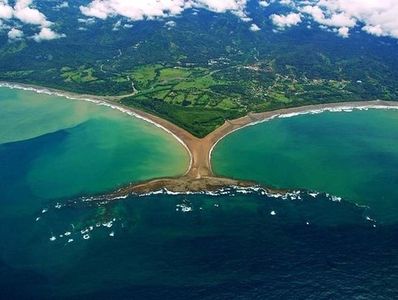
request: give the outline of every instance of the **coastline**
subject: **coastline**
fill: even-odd
[[[108,107],[111,109],[115,109],[130,116],[140,119],[161,129],[175,138],[186,150],[190,158],[189,165],[184,175],[188,173],[192,165],[192,154],[189,148],[180,137],[182,129],[166,120],[160,118],[156,116],[128,107],[116,102],[116,100],[126,96],[117,97],[97,96],[93,95],[81,94],[49,88],[34,85],[15,83],[0,81],[0,87],[34,92],[38,94],[43,94],[61,97],[65,98],[69,100],[84,101],[92,103],[96,105],[100,105]],[[190,136],[190,133],[186,132],[182,135],[189,134]]]
[[[184,175],[174,178],[166,178],[156,179],[136,184],[132,184],[109,195],[118,195],[112,198],[121,198],[125,195],[130,193],[147,194],[154,191],[164,189],[171,192],[181,193],[211,191],[233,186],[246,188],[256,186],[253,182],[217,177],[212,170],[211,161],[212,153],[219,142],[227,136],[238,130],[277,118],[284,118],[307,114],[318,114],[324,112],[348,112],[354,110],[381,109],[398,109],[398,102],[377,100],[373,101],[358,101],[330,103],[302,106],[258,113],[250,113],[243,117],[232,120],[228,120],[221,126],[203,138],[197,138],[187,131],[168,121],[156,116],[121,104],[116,101],[122,97],[112,97],[88,95],[83,95],[31,85],[5,82],[0,82],[0,87],[26,90],[39,93],[58,96],[73,100],[79,100],[91,102],[98,105],[103,105],[143,120],[163,130],[174,137],[177,141],[183,145],[190,157],[190,161],[188,169]]]
[[[398,110],[398,102],[379,100],[373,100],[371,101],[341,102],[335,103],[330,103],[297,107],[259,113],[251,113],[241,118],[227,122],[221,127],[220,127],[210,134],[220,131],[218,138],[213,144],[213,145],[209,152],[209,160],[211,161],[212,153],[219,142],[229,135],[244,128],[257,125],[278,118],[288,118],[302,115],[315,114],[319,114],[325,112],[350,112],[354,110],[383,109],[393,109]],[[241,123],[237,128],[231,128],[234,126],[234,122]],[[251,118],[253,121],[247,122],[247,118]],[[225,125],[226,129],[222,130]],[[221,133],[223,131],[227,131],[225,132]]]

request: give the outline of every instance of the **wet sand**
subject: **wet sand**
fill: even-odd
[[[107,97],[77,94],[58,90],[45,88],[37,86],[12,83],[0,82],[0,86],[12,86],[16,88],[28,89],[38,92],[45,92],[78,100],[95,101],[105,104],[118,109],[124,112],[128,112],[147,121],[156,125],[174,136],[184,145],[190,156],[191,161],[188,170],[182,177],[176,178],[154,179],[154,180],[132,185],[115,192],[119,195],[129,193],[146,193],[164,188],[173,192],[186,192],[191,191],[195,192],[220,189],[225,186],[237,186],[246,187],[255,185],[255,183],[225,178],[216,177],[212,170],[211,163],[211,154],[214,148],[219,141],[229,134],[242,128],[274,118],[286,115],[337,109],[370,108],[394,107],[398,109],[398,102],[377,100],[373,101],[342,102],[303,106],[276,110],[259,113],[251,113],[241,118],[226,121],[222,126],[203,138],[197,138],[187,131],[168,121],[159,117],[118,103],[121,98],[126,96]]]
[[[360,101],[356,102],[333,103],[305,106],[258,113],[250,113],[244,117],[238,119],[227,121],[220,127],[205,137],[201,139],[191,136],[189,138],[187,145],[191,152],[193,162],[191,168],[187,174],[190,177],[199,179],[214,176],[211,166],[211,153],[218,142],[231,133],[242,128],[285,115],[306,113],[308,112],[329,110],[338,109],[364,108],[381,107],[394,107],[398,109],[398,102],[386,101]],[[178,137],[179,132],[175,133]],[[184,138],[181,139],[185,142]]]
[[[131,194],[139,194],[137,195],[147,194],[163,190],[174,193],[201,192],[207,192],[218,191],[226,187],[235,187],[246,188],[258,186],[255,182],[237,180],[229,178],[213,177],[204,177],[200,179],[191,178],[187,176],[176,178],[166,178],[151,180],[137,184],[132,184],[126,187],[124,187],[113,193],[106,195],[110,199],[116,199]],[[269,188],[267,191],[271,191]]]
[[[388,107],[393,107],[398,109],[398,102],[382,101],[362,101],[358,102],[333,103],[298,107],[278,110],[260,113],[251,113],[244,117],[226,122],[220,127],[205,137],[200,139],[194,136],[185,130],[161,118],[145,113],[136,110],[132,110],[148,119],[159,124],[181,140],[185,145],[191,157],[191,164],[186,174],[179,178],[175,178],[157,179],[150,181],[129,186],[119,191],[118,196],[134,193],[139,194],[144,194],[163,189],[173,192],[181,193],[188,192],[201,192],[218,190],[224,187],[236,186],[239,187],[248,187],[257,185],[253,182],[249,182],[227,178],[222,178],[218,177],[213,173],[211,165],[211,154],[217,143],[229,134],[239,129],[277,117],[285,115],[306,113],[308,112],[341,109]],[[271,188],[267,190],[274,192]]]

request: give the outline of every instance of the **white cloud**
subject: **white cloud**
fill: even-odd
[[[333,14],[329,14],[325,12],[318,6],[311,6],[309,5],[302,8],[301,12],[309,14],[314,20],[320,24],[332,27],[352,27],[356,25],[356,21],[353,17],[348,14],[344,12],[340,12]]]
[[[83,14],[89,16],[104,19],[114,16],[119,15],[135,20],[140,20],[146,18],[162,17],[169,14],[173,15],[181,13],[184,9],[185,0],[176,0],[158,1],[154,0],[134,1],[112,0],[94,0],[87,6],[81,6],[80,8]]]
[[[68,8],[69,7],[69,3],[66,1],[63,2],[55,6],[56,11],[57,10],[65,8]]]
[[[195,1],[190,1],[187,3],[191,2],[193,6],[202,7],[203,7],[212,11],[218,12],[220,13],[228,11],[243,12],[246,6],[246,0],[225,0],[221,1],[217,0],[197,0]]]
[[[30,5],[32,4],[32,0],[18,0],[15,5],[14,8],[14,16],[22,22],[26,24],[28,24],[39,25],[43,27],[47,27],[51,25],[51,23],[47,20],[45,15],[43,14],[38,10],[34,8],[31,8]]]
[[[85,23],[83,24],[90,25],[95,24],[95,19],[93,18],[88,18],[86,19],[82,18],[78,18],[78,22],[81,23]]]
[[[266,1],[262,0],[264,1],[259,1],[259,5],[263,7],[266,7],[270,5],[270,2]]]
[[[170,29],[174,27],[176,27],[176,25],[177,25],[175,21],[171,20],[169,22],[168,20],[165,24],[165,28],[166,26],[169,30]]]
[[[28,24],[38,26],[40,31],[35,35],[33,37],[35,41],[48,40],[58,38],[64,36],[55,32],[51,28],[52,22],[48,21],[46,16],[41,12],[37,8],[33,7],[33,0],[16,0],[13,7],[7,0],[0,0],[0,19],[7,20],[18,21],[24,24]],[[13,28],[8,34],[10,39],[15,39],[14,36],[20,39],[23,35],[23,32],[21,30]]]
[[[280,3],[284,5],[290,5],[294,6],[294,4],[293,0],[280,0]],[[306,1],[304,2],[308,2],[310,1]]]
[[[52,40],[60,38],[65,36],[66,35],[59,34],[53,31],[51,28],[43,27],[40,31],[40,32],[34,35],[33,38],[36,42],[39,42],[47,40]]]
[[[371,26],[373,25],[367,25],[362,28],[365,32],[366,32],[373,35],[377,36],[381,36],[385,33],[383,33],[383,28],[379,25]]]
[[[337,28],[337,32],[343,37],[347,37],[349,33],[349,29],[353,28],[357,26],[362,26],[362,30],[370,34],[378,36],[386,36],[398,38],[398,0],[315,0],[313,1],[296,1],[301,12],[307,15],[316,22],[327,27]]]
[[[118,16],[123,16],[133,20],[151,19],[179,15],[186,9],[193,8],[204,8],[214,12],[221,13],[229,11],[234,13],[243,18],[246,18],[245,9],[247,0],[163,0],[144,0],[136,1],[114,0],[94,0],[86,6],[80,6],[81,11],[84,15],[101,19],[105,19],[109,17]]]
[[[256,32],[261,30],[259,26],[255,24],[252,24],[250,28],[251,31]]]
[[[21,39],[24,35],[24,34],[21,30],[14,28],[12,28],[8,33],[8,37],[10,40],[14,40]]]
[[[12,7],[9,6],[7,1],[5,0],[0,0],[0,19],[8,19],[12,18],[13,14],[13,10]]]
[[[271,19],[274,25],[278,27],[280,29],[284,29],[284,28],[293,26],[297,25],[302,22],[301,17],[301,15],[297,13],[291,13],[287,15],[280,15],[274,14],[270,16]]]
[[[337,31],[339,36],[343,37],[344,38],[348,38],[349,36],[349,28],[347,27],[340,27]]]
[[[304,18],[308,18],[343,37],[348,37],[353,27],[362,26],[362,31],[378,36],[388,36],[398,38],[398,0],[258,0],[259,5],[264,8],[269,6],[274,2],[290,8],[290,12],[272,15],[271,20],[278,29],[282,29],[300,24]],[[246,13],[247,0],[91,0],[88,4],[80,7],[81,12],[86,16],[101,19],[118,16],[125,17],[133,21],[147,19],[153,19],[179,15],[185,10],[200,8],[219,13],[231,12],[238,16],[244,21],[249,22],[253,20]],[[256,29],[251,25],[250,30]]]
[[[322,28],[335,33],[342,37],[347,38],[352,30],[359,27],[365,32],[377,36],[386,36],[398,38],[398,0],[258,0],[259,5],[265,8],[274,2],[285,6],[291,10],[282,14],[274,14],[270,17],[274,25],[280,30],[300,24],[306,18],[311,20]],[[109,17],[120,16],[125,17],[133,21],[138,20],[162,18],[181,14],[184,10],[202,8],[218,13],[232,12],[246,22],[253,21],[246,13],[247,0],[90,0],[89,4],[80,7],[81,12],[89,18],[87,24],[94,22],[94,18],[105,19]],[[0,20],[3,30],[9,30],[11,40],[15,32],[11,33],[16,22],[38,26],[38,33],[33,36],[34,40],[39,41],[59,38],[64,36],[51,29],[53,25],[41,11],[35,7],[33,0],[18,0],[14,1],[0,0]],[[54,10],[70,6],[66,0],[54,6]],[[254,31],[261,30],[256,24],[252,23],[248,29]],[[115,29],[119,28],[121,24],[116,23]]]

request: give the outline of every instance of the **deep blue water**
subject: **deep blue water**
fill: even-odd
[[[398,295],[398,242],[396,225],[378,225],[376,221],[368,220],[371,210],[343,201],[337,203],[324,195],[313,197],[302,192],[301,199],[277,199],[258,194],[237,195],[231,194],[217,197],[202,195],[181,196],[157,195],[142,197],[131,197],[126,200],[102,204],[75,199],[61,201],[61,208],[52,203],[39,208],[33,216],[1,219],[3,243],[1,249],[2,259],[0,265],[2,298],[27,298],[158,299],[376,299],[391,299]],[[82,231],[88,230],[91,239],[84,240]],[[182,212],[180,205],[191,208],[190,212]],[[112,220],[111,228],[103,225]],[[54,241],[48,240],[52,235],[58,238]],[[68,231],[71,235],[58,237]],[[39,221],[35,221],[36,216],[42,217]],[[42,208],[49,210],[42,214]]]
[[[169,160],[167,153],[174,151],[175,146],[166,147],[167,141],[158,144],[150,132],[118,123],[118,118],[110,120],[101,118],[70,122],[65,128],[29,137],[16,129],[22,138],[12,142],[7,131],[0,134],[11,142],[0,143],[0,299],[264,299],[395,299],[398,295],[398,225],[394,222],[383,222],[376,207],[359,206],[343,199],[339,201],[324,194],[314,196],[304,192],[294,197],[277,198],[259,193],[242,194],[232,190],[224,195],[158,195],[136,197],[110,202],[87,201],[78,197],[123,183],[126,178],[141,179],[141,175],[161,174],[182,168],[184,163],[175,152]],[[128,141],[114,135],[117,133],[132,137]],[[29,129],[24,118],[20,115],[19,122]]]

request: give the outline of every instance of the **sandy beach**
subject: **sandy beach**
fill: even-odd
[[[83,95],[52,89],[31,85],[4,82],[0,82],[0,86],[34,91],[40,93],[52,94],[71,99],[78,100],[90,101],[100,105],[105,105],[149,122],[171,134],[185,147],[190,157],[190,163],[187,171],[182,177],[174,178],[157,179],[150,181],[132,185],[122,189],[117,192],[118,195],[129,193],[146,193],[164,188],[170,191],[178,192],[201,191],[218,189],[224,186],[240,186],[245,187],[256,184],[251,182],[246,182],[232,179],[216,177],[212,170],[211,163],[211,153],[218,142],[228,135],[237,130],[263,122],[278,117],[288,117],[296,115],[312,113],[320,113],[326,111],[349,111],[355,109],[367,109],[371,108],[380,109],[398,109],[398,102],[388,101],[365,101],[330,103],[297,107],[259,113],[250,113],[242,118],[226,121],[222,126],[203,138],[197,138],[187,131],[168,121],[154,115],[122,105],[118,101],[122,97],[105,97],[90,95]]]
[[[348,111],[354,109],[367,109],[371,108],[380,109],[390,109],[388,108],[398,109],[398,103],[390,101],[362,101],[354,102],[332,103],[306,106],[283,109],[259,113],[251,113],[241,118],[233,120],[227,121],[220,127],[202,139],[197,138],[185,132],[182,139],[187,145],[191,152],[192,158],[192,164],[191,168],[187,174],[188,177],[199,179],[214,176],[211,166],[211,153],[218,142],[228,135],[240,129],[273,119],[277,117],[287,117],[297,115],[312,113],[320,113],[326,111]],[[184,139],[187,134],[190,136],[187,140]],[[176,136],[180,133],[176,131]]]

